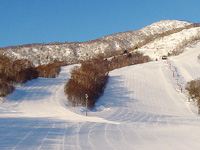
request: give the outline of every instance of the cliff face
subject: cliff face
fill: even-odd
[[[130,31],[115,34],[91,41],[85,42],[63,43],[38,44],[30,44],[18,46],[9,47],[1,48],[0,53],[15,60],[20,59],[28,59],[36,66],[50,63],[54,61],[66,61],[69,63],[74,63],[80,60],[85,60],[96,57],[100,54],[104,56],[108,56],[108,54],[113,52],[127,49],[128,50],[133,50],[136,48],[141,47],[150,42],[158,38],[175,33],[187,28],[192,28],[196,26],[195,24],[184,21],[168,20],[165,20],[158,22],[141,29],[140,30]]]

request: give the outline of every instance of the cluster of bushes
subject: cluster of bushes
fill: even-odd
[[[150,60],[148,56],[143,56],[143,54],[137,53],[129,53],[126,49],[123,53],[123,54],[107,59],[94,59],[86,62],[82,62],[81,66],[77,67],[74,67],[71,72],[71,77],[70,79],[65,86],[64,90],[68,97],[68,100],[70,104],[74,107],[78,105],[86,106],[86,101],[85,94],[89,95],[88,96],[88,106],[90,109],[94,108],[95,104],[95,103],[98,99],[103,93],[106,85],[108,81],[108,75],[109,71],[126,66],[142,63],[148,62]]]
[[[116,69],[127,66],[143,63],[150,61],[150,60],[149,56],[144,56],[143,54],[135,52],[133,53],[129,53],[126,49],[122,55],[114,56],[109,62],[109,69],[110,71]]]
[[[35,67],[27,60],[19,60],[13,61],[8,58],[4,56],[0,56],[0,96],[5,96],[10,93],[14,90],[14,85],[18,84],[22,84],[29,80],[34,79],[38,77],[38,73]]]
[[[36,68],[37,72],[38,70],[39,76],[40,77],[49,78],[53,78],[57,77],[61,70],[61,66],[67,65],[66,62],[61,61],[60,63],[60,61],[56,61],[56,62],[49,64],[41,65]]]
[[[200,54],[197,58],[200,63]]]
[[[98,62],[100,61],[96,62],[86,62],[81,64],[81,66],[74,67],[71,72],[71,77],[69,81],[67,83],[65,87],[65,92],[68,96],[68,100],[72,106],[76,107],[74,106],[80,105],[84,106],[86,105],[86,101],[85,94],[89,95],[88,96],[88,108],[92,109],[93,108],[95,103],[99,97],[100,97],[104,90],[106,84],[108,80],[108,63],[109,62],[105,61]]]
[[[54,78],[59,74],[60,70],[60,67],[67,64],[64,62],[55,62],[51,64],[38,66],[36,69],[31,62],[26,59],[18,60],[13,61],[7,57],[3,56],[0,56],[0,97],[3,97],[13,92],[15,85],[23,84],[29,80],[39,78],[37,77]]]
[[[186,88],[186,90],[188,90],[190,97],[190,99],[196,100],[198,106],[199,104],[200,106],[200,77],[199,79],[193,80],[187,83]]]

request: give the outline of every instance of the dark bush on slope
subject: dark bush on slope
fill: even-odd
[[[88,106],[91,110],[94,107],[95,103],[100,96],[102,95],[106,84],[108,80],[108,62],[106,61],[99,61],[97,62],[91,62],[81,63],[83,64],[79,67],[74,67],[72,71],[71,72],[71,77],[65,87],[65,92],[68,96],[68,100],[72,106],[76,107],[74,106],[80,105],[84,106],[86,105],[86,101],[85,94],[89,95],[88,96]]]
[[[186,88],[186,90],[188,90],[191,100],[192,99],[197,101],[197,105],[200,105],[200,77],[199,79],[193,80],[187,83]]]
[[[10,85],[6,83],[2,82],[0,82],[0,97],[3,97],[13,92],[15,88],[14,87],[13,85]]]
[[[5,96],[13,92],[14,88],[14,86],[18,84],[22,84],[28,81],[29,80],[37,78],[40,76],[41,77],[50,78],[54,78],[59,74],[61,66],[66,65],[66,62],[60,62],[58,61],[51,64],[44,65],[38,66],[36,69],[30,61],[26,60],[27,59],[13,61],[9,58],[1,55],[0,58],[0,96]]]
[[[21,84],[22,84],[28,81],[29,80],[34,79],[38,77],[38,73],[34,66],[27,60],[19,60],[13,61],[8,58],[4,56],[0,56],[0,96],[5,96],[10,93],[14,90],[14,85]]]
[[[61,70],[61,66],[67,65],[67,63],[63,61],[59,62],[61,61],[59,61],[49,64],[47,64],[39,66],[36,68],[39,74],[39,77],[49,78],[53,78],[57,77]]]
[[[149,62],[150,60],[149,56],[144,56],[143,54],[135,52],[136,53],[127,53],[122,55],[116,56],[113,57],[109,62],[109,69],[110,71],[116,69],[121,68],[127,66],[139,64]]]
[[[200,63],[200,54],[197,58]]]

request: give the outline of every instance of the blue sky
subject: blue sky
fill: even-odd
[[[196,23],[200,21],[200,0],[0,0],[0,47],[19,45],[33,43],[67,42],[72,42],[79,41],[79,42],[97,39],[107,35],[125,31],[136,30],[161,20],[184,20]]]

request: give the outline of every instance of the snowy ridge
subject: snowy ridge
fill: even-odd
[[[33,44],[11,47],[4,48],[0,49],[0,53],[9,57],[13,59],[27,59],[31,61],[36,66],[51,63],[56,60],[59,61],[66,61],[70,64],[78,61],[78,60],[82,60],[89,59],[95,57],[100,54],[104,54],[115,51],[129,49],[134,49],[143,45],[144,44],[149,42],[155,38],[159,35],[171,31],[173,34],[173,30],[175,33],[177,29],[191,28],[195,26],[195,24],[184,21],[168,20],[164,20],[141,29],[140,30],[132,31],[110,35],[96,40],[86,42],[78,43],[80,42],[68,43],[42,44]]]

